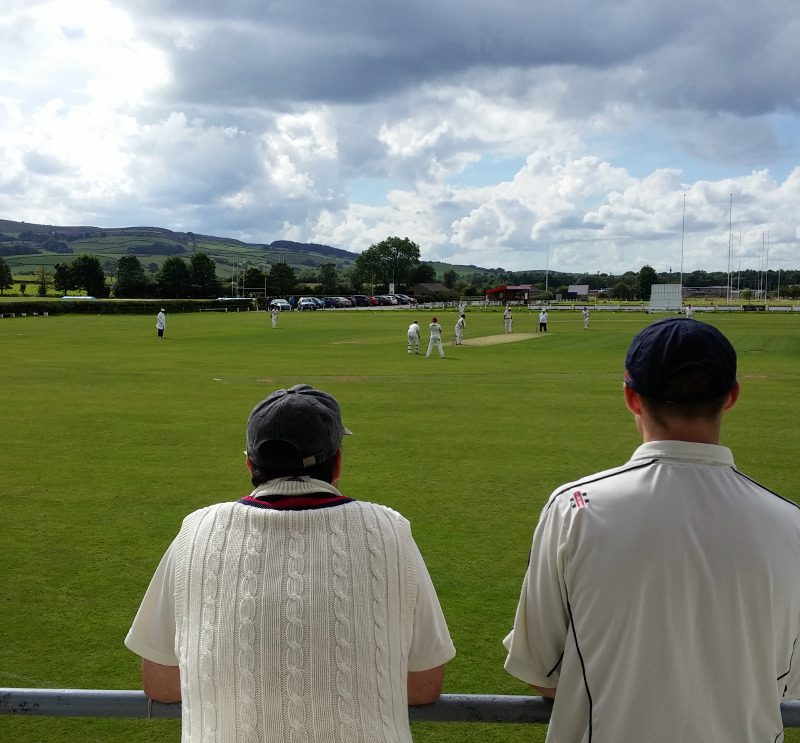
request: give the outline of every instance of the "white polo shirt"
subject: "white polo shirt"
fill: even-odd
[[[780,700],[800,698],[800,507],[767,490],[736,470],[730,450],[721,446],[665,440],[641,445],[627,464],[561,487],[550,496],[537,526],[512,632],[503,641],[509,653],[504,667],[514,676],[539,687],[558,687],[547,741],[582,743],[783,741]]]

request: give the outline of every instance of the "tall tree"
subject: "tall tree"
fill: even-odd
[[[216,275],[216,264],[206,253],[195,253],[191,258],[189,267],[191,291],[193,297],[206,298],[218,296],[220,292],[219,282]]]
[[[281,296],[285,296],[293,293],[295,288],[296,280],[294,269],[286,263],[276,263],[271,266],[269,277],[269,283],[272,293]]]
[[[372,247],[362,252],[357,258],[351,270],[351,275],[353,283],[359,285],[368,284],[370,293],[374,292],[374,284],[379,284],[384,282],[384,267],[382,263],[381,258],[377,251]]]
[[[436,282],[437,278],[435,268],[431,265],[427,263],[420,263],[416,268],[412,276],[412,283],[416,284]]]
[[[611,298],[616,299],[626,300],[630,299],[633,293],[630,286],[624,282],[620,281],[611,288],[609,293]]]
[[[177,256],[169,256],[164,261],[156,277],[158,288],[159,296],[167,298],[184,298],[189,296],[191,287],[189,267],[183,259]]]
[[[319,281],[323,294],[329,295],[334,294],[338,291],[338,287],[339,281],[335,264],[331,263],[319,265]]]
[[[125,298],[129,297],[134,298],[146,296],[149,282],[139,259],[134,255],[127,255],[122,257],[117,261],[116,280],[114,292],[116,297]]]
[[[64,292],[71,290],[75,288],[71,268],[71,264],[56,263],[54,266],[54,286],[57,291]]]
[[[38,285],[38,295],[43,297],[47,295],[47,291],[50,283],[50,274],[44,266],[40,266],[36,273]]]
[[[658,283],[658,274],[650,265],[644,265],[640,270],[638,274],[637,281],[640,299],[645,300],[650,300],[651,289],[652,285]]]
[[[458,275],[455,270],[449,269],[443,273],[443,282],[445,286],[449,288],[454,288]]]
[[[105,275],[99,259],[95,256],[87,254],[82,254],[75,258],[69,265],[69,273],[71,286],[67,287],[73,289],[84,289],[88,295],[98,297],[107,297],[109,292],[105,282]]]
[[[360,254],[355,263],[353,270],[354,276],[358,277],[362,283],[380,283],[387,284],[394,283],[396,287],[407,282],[414,267],[418,266],[420,259],[420,250],[418,245],[406,237],[402,238],[392,236],[378,243],[372,245]]]
[[[0,256],[0,295],[2,295],[6,289],[13,287],[13,278],[11,270],[9,266],[4,259]]]
[[[265,273],[260,269],[256,267],[248,267],[244,274],[244,286],[245,290],[255,290],[259,289],[264,290],[266,277]]]
[[[396,287],[400,284],[405,283],[412,268],[420,262],[420,246],[406,237],[402,239],[393,235],[372,246],[377,249],[382,261],[386,266],[386,273],[385,280],[394,283]]]

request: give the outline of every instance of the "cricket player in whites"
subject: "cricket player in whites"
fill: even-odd
[[[271,311],[271,323],[273,329],[277,328],[279,312],[279,309],[274,305]]]
[[[445,355],[442,343],[442,329],[436,317],[432,317],[432,321],[429,325],[430,337],[426,358],[429,358],[435,345],[437,347],[440,357],[444,359]]]
[[[504,332],[508,334],[508,333],[512,333],[513,319],[511,310],[510,306],[506,306],[505,310],[503,314],[504,326]]]
[[[462,313],[455,325],[454,333],[455,345],[462,345],[463,335],[465,327],[465,315]]]
[[[408,354],[419,354],[420,334],[420,328],[418,322],[415,320],[409,325],[407,333],[408,347]]]
[[[584,307],[581,312],[581,317],[582,315],[584,329],[589,329],[589,311],[587,307]]]

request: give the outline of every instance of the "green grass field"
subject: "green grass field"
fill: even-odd
[[[406,326],[416,317],[426,330],[429,314],[407,311],[282,313],[278,330],[271,330],[266,313],[201,313],[169,316],[165,341],[156,338],[154,317],[110,316],[32,317],[0,320],[0,377],[2,384],[0,467],[4,512],[0,525],[3,565],[0,622],[0,686],[117,689],[138,688],[138,660],[121,644],[152,572],[186,512],[250,492],[242,454],[246,419],[253,405],[276,388],[306,381],[336,395],[353,436],[344,441],[343,492],[392,506],[409,517],[439,592],[459,655],[446,669],[445,692],[523,694],[529,690],[504,672],[501,640],[511,625],[532,531],[544,500],[558,484],[625,461],[639,441],[621,395],[623,355],[634,332],[655,318],[639,313],[593,313],[589,331],[584,331],[578,312],[552,312],[549,334],[514,343],[454,348],[449,343],[456,313],[444,313],[447,359],[406,354]],[[738,467],[773,490],[799,501],[800,466],[792,443],[800,410],[800,313],[720,315],[701,316],[727,333],[739,352],[742,397],[723,427],[723,442],[733,448]],[[179,737],[177,721],[21,719],[0,716],[0,739],[18,743],[176,741]],[[544,741],[544,726],[416,724],[413,731],[418,741]],[[469,311],[466,339],[503,333],[500,312]],[[515,333],[535,331],[535,314],[515,312]],[[786,740],[800,741],[800,732],[790,731]]]

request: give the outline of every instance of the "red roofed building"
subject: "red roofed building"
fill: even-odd
[[[524,284],[522,285],[506,285],[494,287],[485,291],[486,299],[491,302],[510,303],[528,302],[532,289],[532,284]]]

